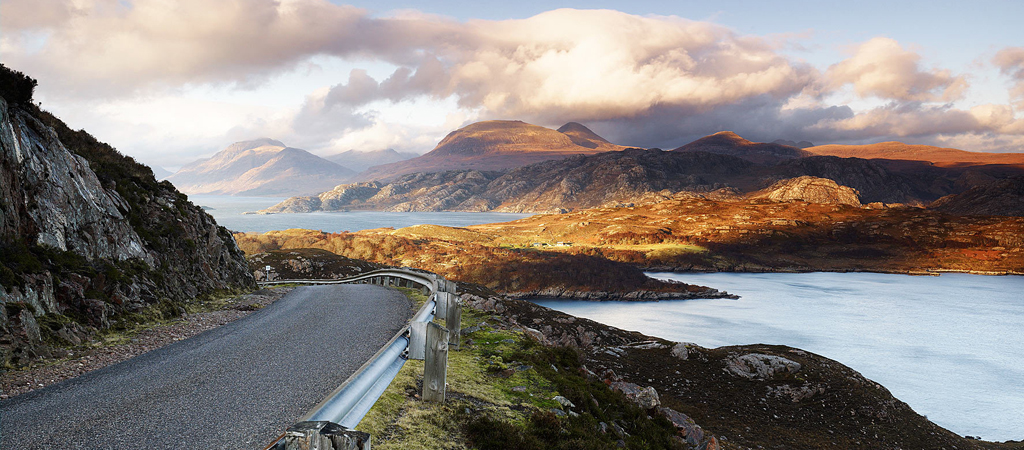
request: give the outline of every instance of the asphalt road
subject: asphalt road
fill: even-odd
[[[329,285],[297,288],[277,302],[244,318],[124,362],[0,402],[0,449],[261,449],[325,397],[378,350],[407,322],[413,312],[407,297],[396,291],[370,285]]]

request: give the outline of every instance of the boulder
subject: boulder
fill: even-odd
[[[619,381],[610,383],[612,390],[623,393],[627,399],[635,403],[643,409],[652,409],[660,406],[660,400],[657,391],[652,387],[643,387],[633,383]]]
[[[801,365],[794,361],[782,357],[757,353],[753,353],[730,357],[725,360],[726,366],[726,371],[734,375],[744,378],[762,380],[773,378],[782,373],[796,373],[801,369]]]

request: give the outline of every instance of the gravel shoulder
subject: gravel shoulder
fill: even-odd
[[[224,301],[225,309],[184,315],[179,321],[149,327],[138,332],[129,338],[128,342],[109,345],[99,342],[84,345],[70,351],[70,357],[38,363],[27,369],[7,372],[0,375],[0,399],[7,399],[130,359],[245,317],[275,302],[291,291],[295,287],[282,287],[271,289],[263,289]]]

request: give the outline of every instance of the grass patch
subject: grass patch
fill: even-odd
[[[462,322],[463,329],[474,327],[475,331],[462,337],[462,348],[449,350],[447,376],[448,388],[444,405],[420,401],[423,369],[423,361],[409,360],[357,428],[372,435],[374,448],[381,449],[569,449],[597,449],[616,448],[620,436],[612,432],[612,424],[626,432],[621,437],[627,448],[648,449],[683,448],[673,437],[675,430],[666,419],[654,418],[599,382],[585,379],[580,374],[580,355],[573,349],[543,347],[520,332],[492,327],[495,317],[471,308],[464,308]],[[402,289],[419,306],[427,298],[415,290]],[[553,398],[560,395],[568,398],[575,406],[563,406]]]

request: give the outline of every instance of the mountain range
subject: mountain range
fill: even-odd
[[[670,151],[634,148],[590,154],[580,154],[499,171],[465,169],[426,173],[412,173],[387,179],[340,185],[315,196],[294,197],[261,212],[265,213],[352,210],[554,212],[633,203],[647,199],[668,197],[680,192],[721,196],[753,195],[781,180],[807,176],[832,180],[840,186],[855,190],[858,202],[869,203],[926,205],[942,197],[954,195],[1014,175],[1024,175],[1024,166],[1010,164],[1024,156],[1019,154],[972,154],[960,164],[942,164],[952,153],[947,149],[916,147],[915,160],[870,159],[829,155],[842,151],[844,146],[797,147],[775,143],[751,142],[731,132],[719,132]],[[854,148],[865,148],[867,154],[883,154],[889,143]],[[1013,211],[1013,205],[992,205],[992,211]],[[974,205],[976,214],[988,210],[985,203]],[[935,149],[935,162],[928,160],[930,149]],[[501,123],[490,122],[487,127],[492,130]],[[440,151],[433,158],[442,161]],[[984,199],[998,198],[990,193]],[[526,128],[517,124],[512,130]]]

